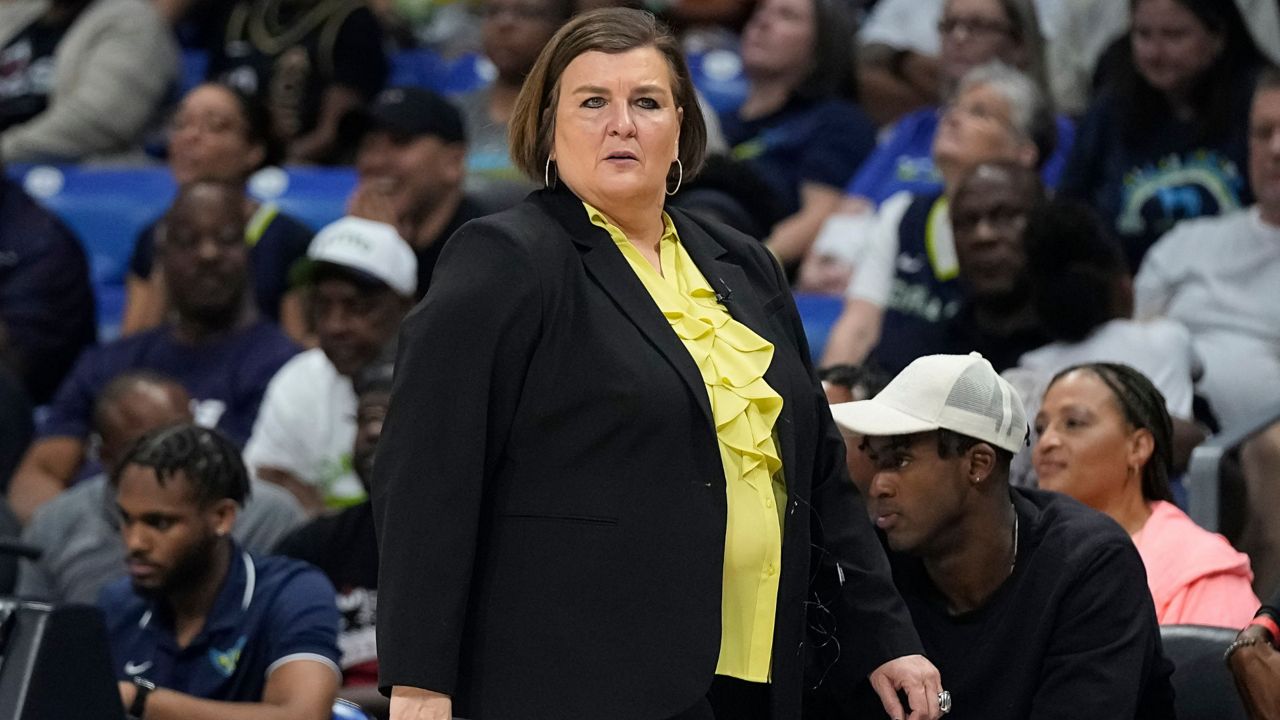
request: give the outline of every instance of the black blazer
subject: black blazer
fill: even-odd
[[[469,222],[448,242],[427,296],[404,322],[392,401],[379,446],[372,493],[381,556],[377,631],[381,686],[406,685],[450,693],[457,714],[474,719],[659,720],[694,706],[710,685],[718,657],[726,509],[725,482],[707,394],[695,363],[608,234],[590,223],[580,200],[564,189],[538,191],[510,211]],[[798,718],[806,653],[805,606],[812,580],[811,544],[841,567],[845,583],[833,601],[843,669],[862,676],[893,656],[922,652],[908,613],[893,587],[886,559],[845,470],[843,443],[812,370],[798,313],[777,262],[755,241],[724,226],[670,209],[682,243],[732,315],[776,346],[766,380],[785,402],[776,426],[788,494],[773,659],[773,718]]]

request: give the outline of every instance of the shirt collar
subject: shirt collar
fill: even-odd
[[[197,640],[213,632],[230,627],[236,627],[251,605],[257,585],[257,570],[252,556],[233,540],[229,544],[230,560],[226,576]],[[166,605],[155,600],[149,600],[145,611],[139,621],[139,628],[146,628],[161,618],[167,619],[171,612]]]
[[[581,201],[591,223],[607,231],[615,243],[627,242],[628,239],[623,231],[603,212],[586,201]],[[660,240],[661,242],[678,241],[678,235],[673,220],[667,212],[663,211],[662,215],[664,226],[663,234]]]

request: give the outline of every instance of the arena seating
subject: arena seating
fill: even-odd
[[[69,224],[85,246],[97,303],[100,339],[107,340],[117,336],[124,305],[125,281],[130,257],[137,235],[164,212],[176,189],[167,169],[160,167],[124,168],[60,166],[16,166],[8,168],[9,175],[22,184],[29,193]],[[342,215],[346,199],[355,185],[355,172],[349,168],[268,168],[252,178],[249,191],[259,199],[276,201],[287,212],[317,229]]]

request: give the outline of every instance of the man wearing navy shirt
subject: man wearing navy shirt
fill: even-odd
[[[25,524],[37,508],[70,485],[84,462],[94,400],[114,377],[128,370],[151,370],[176,379],[193,398],[196,424],[219,428],[239,444],[247,440],[269,380],[298,349],[276,326],[258,317],[249,290],[248,250],[243,241],[245,219],[243,189],[235,184],[201,181],[184,186],[163,221],[163,237],[156,247],[175,317],[159,327],[85,351],[59,389],[46,415],[38,422],[37,437],[12,479],[9,494],[10,506]]]
[[[333,587],[319,571],[301,562],[278,557],[256,558],[241,549],[229,536],[236,514],[249,492],[249,477],[234,443],[216,431],[184,423],[147,433],[129,450],[111,477],[127,555],[128,576],[106,587],[98,602],[105,615],[114,671],[118,679],[122,704],[130,716],[150,720],[329,719],[339,680],[337,637],[339,619]]]

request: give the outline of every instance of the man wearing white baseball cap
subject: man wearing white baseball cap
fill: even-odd
[[[367,496],[352,467],[351,450],[355,436],[356,397],[350,379],[386,352],[414,298],[418,279],[416,254],[391,225],[357,217],[344,217],[323,228],[310,243],[305,278],[309,288],[309,318],[320,347],[301,353],[281,368],[269,385],[244,455],[247,465],[262,478],[288,488],[311,513],[358,504]]]
[[[917,358],[872,399],[831,406],[834,418],[845,432],[862,438],[851,452],[866,452],[875,470],[873,477],[856,479],[870,516],[887,545],[897,587],[907,603],[929,656],[946,680],[954,718],[1014,719],[1058,717],[1173,718],[1171,666],[1163,657],[1158,627],[1140,556],[1123,530],[1108,518],[1060,494],[1008,486],[1009,461],[1026,445],[1027,422],[1018,393],[977,352],[969,355],[936,355]],[[856,697],[850,704],[875,707]]]

